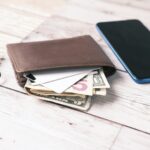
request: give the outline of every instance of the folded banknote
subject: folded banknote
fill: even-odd
[[[98,95],[105,96],[107,91],[106,89],[111,87],[110,86],[104,73],[102,68],[90,68],[88,69],[72,70],[72,74],[69,70],[68,72],[67,70],[66,77],[64,72],[58,72],[59,75],[55,75],[60,78],[55,78],[53,71],[53,75],[49,75],[55,79],[56,80],[52,80],[51,78],[48,78],[48,72],[50,73],[50,71],[45,71],[46,76],[43,71],[40,77],[40,72],[37,74],[31,72],[30,75],[34,77],[34,79],[39,79],[33,81],[33,78],[30,79],[30,76],[26,74],[24,75],[27,79],[26,86],[25,84],[25,89],[29,94],[37,97],[43,100],[50,101],[59,104],[63,105],[76,109],[82,110],[86,110],[90,108],[93,94],[94,95]],[[44,81],[43,77],[47,77]],[[39,80],[41,77],[41,83]],[[57,74],[56,70],[55,74]]]

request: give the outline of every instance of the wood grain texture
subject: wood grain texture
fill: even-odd
[[[149,12],[150,8],[150,1],[148,0],[103,0],[106,1],[109,3],[112,2],[110,3],[117,4],[125,6],[128,6],[132,8],[134,8],[134,7],[139,9],[148,10]]]
[[[6,58],[7,53],[6,50],[6,45],[10,42],[15,43],[16,42],[20,42],[21,40],[21,38],[13,36],[0,32],[0,56],[1,58],[1,53],[3,53]]]
[[[109,78],[109,82],[111,86],[111,88],[109,89],[106,97],[96,97],[93,101],[93,105],[89,111],[88,113],[93,114],[97,116],[123,124],[126,126],[129,126],[142,131],[150,133],[150,84],[144,85],[140,85],[135,83],[130,77],[127,73],[122,72],[118,71],[115,75]]]
[[[111,149],[112,150],[134,150],[132,149],[141,150],[149,150],[150,148],[150,135],[146,134],[133,130],[132,130],[128,128],[123,127],[121,130],[119,135],[116,141],[113,145]]]
[[[13,149],[17,150],[24,149],[22,150],[29,149],[35,149],[33,148],[41,149],[42,147],[46,149],[50,149],[51,148],[56,150],[61,149],[69,150],[70,148],[74,150],[82,149],[83,150],[93,150],[91,149],[97,150],[101,149],[104,150],[108,150],[112,144],[120,128],[120,126],[91,116],[86,114],[53,104],[35,99],[29,96],[8,90],[0,87],[0,136],[1,138],[0,143],[0,147],[4,149],[1,150],[6,150]]]
[[[104,51],[110,58],[117,68],[118,70],[116,74],[109,78],[111,86],[106,97],[98,96],[93,98],[93,104],[90,110],[84,113],[51,103],[39,100],[26,95],[24,90],[18,85],[9,59],[7,55],[0,68],[0,70],[6,78],[6,83],[0,89],[0,149],[5,150],[13,149],[18,150],[35,149],[39,150],[44,149],[52,149],[57,150],[61,149],[70,150],[70,148],[74,150],[100,150],[129,150],[133,149],[142,150],[149,150],[150,144],[150,84],[143,85],[135,84],[118,61],[112,52],[98,34],[95,28],[95,23],[101,21],[116,20],[123,19],[136,18],[142,20],[150,29],[149,12],[149,6],[144,4],[148,0],[132,1],[125,0],[121,1],[117,0],[85,0],[81,1],[77,0],[72,0],[67,3],[57,15],[49,18],[28,36],[26,35],[40,24],[45,18],[45,17],[26,11],[21,11],[13,8],[0,6],[0,16],[1,20],[5,20],[0,24],[0,48],[4,51],[6,50],[5,46],[7,43],[18,42],[23,36],[27,37],[22,42],[32,41],[58,39],[56,38],[66,38],[85,34],[89,34],[102,46]]]
[[[0,1],[0,5],[2,5],[17,9],[20,9],[18,10],[36,14],[40,16],[48,16],[55,12],[56,11],[58,11],[60,7],[68,1],[69,0],[44,0],[44,2],[41,0],[7,0],[3,1]]]
[[[113,3],[108,3],[107,1],[91,0],[81,0],[83,1],[77,0],[71,0],[68,4],[63,7],[62,10],[63,13],[59,13],[59,15],[64,16],[69,18],[74,19],[81,21],[90,23],[95,24],[98,22],[102,21],[106,21],[128,19],[139,19],[146,25],[150,28],[149,13],[149,11],[140,10],[140,9],[126,6],[124,5],[117,5]]]
[[[112,88],[108,90],[108,93],[106,97],[95,97],[93,100],[93,105],[89,111],[89,112],[86,113],[107,119],[121,124],[141,130],[145,132],[150,132],[150,86],[149,84],[145,85],[141,85],[137,84],[133,81],[132,80],[127,73],[119,71],[117,71],[117,73],[109,79],[110,84]],[[70,29],[64,25],[66,24],[66,23],[62,21],[65,18],[54,17],[50,18],[36,30],[27,37],[24,41],[32,41],[36,40],[36,38],[39,40],[43,40],[52,39],[60,37],[64,38],[65,37],[79,35],[81,34],[80,31],[81,30],[83,34],[83,32],[82,28],[80,29],[79,25],[83,26],[80,22],[77,22],[77,26],[73,21],[74,25],[74,30]],[[13,74],[12,68],[10,64],[9,60],[7,60],[6,63],[3,63],[2,70],[5,74],[6,71],[9,75],[8,76],[8,81],[3,86],[7,87],[24,92],[17,84]],[[52,22],[58,22],[58,26],[53,25]],[[71,25],[70,24],[68,19],[67,18],[67,26]],[[5,68],[6,64],[8,68],[9,66],[9,70]],[[87,32],[92,31],[87,28]],[[84,23],[84,26],[85,31],[86,27]],[[95,37],[96,33],[92,36]],[[56,29],[58,29],[58,32],[56,32]],[[61,27],[61,22],[62,24],[62,30]]]
[[[13,9],[9,7],[5,7],[0,5],[0,21],[1,19],[0,28],[0,32],[5,33],[9,35],[13,35],[15,37],[22,38],[26,36],[28,34],[35,28],[42,23],[45,19],[45,17],[43,17],[26,12],[15,9]]]

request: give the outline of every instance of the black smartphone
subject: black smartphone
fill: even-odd
[[[102,22],[96,24],[97,28],[99,32],[104,39],[127,71],[131,76],[137,83],[150,83],[150,33],[148,29],[143,25],[143,23],[138,20],[122,20],[122,21]]]

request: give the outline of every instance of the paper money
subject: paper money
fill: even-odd
[[[91,105],[91,97],[85,96],[87,97],[83,98],[78,96],[75,97],[69,96],[64,97],[60,96],[44,96],[40,94],[34,94],[34,96],[38,98],[43,100],[48,101],[62,105],[66,105],[65,106],[80,110],[83,110],[84,111],[89,109]],[[27,87],[26,90],[28,93],[29,94],[33,95],[29,89]]]
[[[27,80],[25,87],[25,89],[29,89],[32,93],[33,94],[40,94],[46,96],[54,95],[55,96],[70,96],[74,97],[75,96],[79,96],[83,98],[85,98],[85,95],[77,94],[78,93],[73,93],[65,92],[60,94],[55,92],[50,89],[40,85],[33,86],[30,80]]]
[[[51,95],[56,96],[70,96],[74,97],[78,96],[84,98],[87,96],[79,94],[74,93],[76,94],[72,93],[61,93],[61,94],[53,92],[54,91],[46,91],[40,90],[30,89],[30,90],[33,94],[37,94],[37,93],[42,95],[45,96],[53,96]]]
[[[93,75],[93,88],[110,88],[110,86],[103,71],[101,68],[98,73]]]
[[[65,91],[71,93],[75,93],[79,94],[92,96],[93,94],[93,74],[89,74],[89,75],[78,82],[72,86],[68,89]]]
[[[75,79],[76,77],[74,79],[73,75],[71,78],[70,76],[65,78],[56,80],[57,81],[53,83],[57,83],[56,85],[52,86],[52,87],[56,87],[53,89],[51,86],[50,86],[47,87],[42,84],[37,85],[33,85],[29,79],[27,81],[25,87],[26,91],[31,95],[35,96],[43,100],[49,101],[52,102],[76,109],[83,110],[88,110],[91,104],[91,100],[93,95],[100,95],[105,96],[107,92],[106,89],[110,87],[110,86],[107,80],[103,71],[104,70],[100,68],[98,69],[93,71],[86,75],[86,74],[80,78],[76,79],[76,82]],[[65,91],[64,89],[62,93],[59,93],[59,92],[55,90],[55,88],[58,90],[58,89],[62,89],[65,87]],[[69,87],[68,86],[72,81],[72,85]],[[79,76],[81,75],[79,75],[80,74],[74,76]],[[72,73],[70,72],[69,72],[70,74]],[[67,87],[68,87],[67,90],[66,87]]]

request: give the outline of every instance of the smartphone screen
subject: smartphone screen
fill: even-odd
[[[97,25],[98,29],[108,44],[122,61],[126,69],[134,76],[139,80],[142,79],[150,79],[150,33],[149,31],[140,21],[136,20],[126,20],[122,21],[106,22],[98,23]]]

